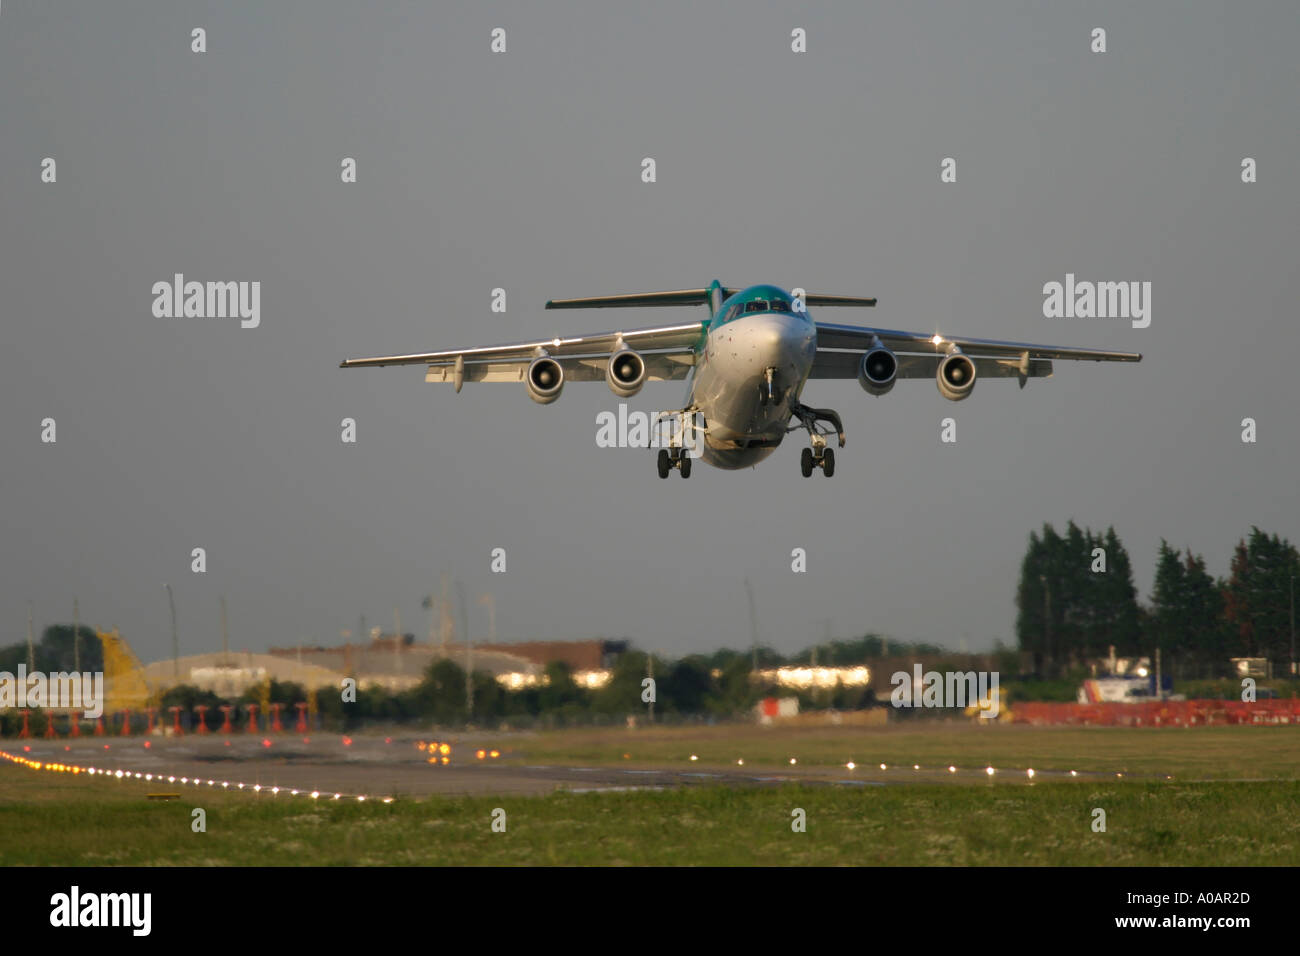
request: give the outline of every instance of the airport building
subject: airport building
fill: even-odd
[[[195,686],[223,697],[236,697],[269,679],[300,684],[309,691],[325,687],[338,687],[341,677],[337,672],[310,662],[248,652],[216,652],[163,660],[144,666],[143,675],[151,697],[156,698],[174,686],[183,685]]]
[[[594,640],[570,642],[524,642],[516,644],[441,644],[417,643],[410,633],[397,638],[390,634],[380,634],[367,643],[350,643],[332,647],[276,647],[269,650],[268,655],[277,659],[297,661],[320,668],[334,675],[334,684],[347,675],[355,677],[361,687],[380,687],[393,692],[408,690],[419,684],[437,659],[445,657],[461,668],[490,673],[502,685],[512,689],[542,685],[546,665],[556,661],[565,663],[576,681],[584,686],[600,687],[610,679],[610,666],[627,648],[627,641]]]

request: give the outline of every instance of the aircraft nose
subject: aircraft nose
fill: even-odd
[[[735,370],[742,376],[752,376],[769,367],[781,367],[805,351],[805,347],[812,339],[807,323],[787,315],[770,314],[747,316],[725,326],[725,341],[720,344],[738,364]]]

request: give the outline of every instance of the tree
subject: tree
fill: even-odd
[[[1234,552],[1229,578],[1224,588],[1225,615],[1234,635],[1229,647],[1241,656],[1264,656],[1280,662],[1289,658],[1290,579],[1300,573],[1300,558],[1295,547],[1277,535],[1269,536],[1253,526],[1249,538],[1238,542]]]
[[[1020,648],[1033,654],[1035,673],[1040,676],[1057,676],[1063,663],[1081,664],[1090,657],[1099,656],[1113,644],[1119,654],[1132,655],[1141,649],[1141,627],[1130,558],[1112,527],[1102,536],[1078,527],[1071,519],[1064,537],[1057,534],[1050,524],[1044,524],[1041,536],[1031,533],[1017,591],[1017,634]],[[1099,546],[1105,550],[1105,570],[1101,570],[1094,553]]]
[[[439,658],[430,665],[422,681],[415,690],[414,701],[417,712],[441,724],[458,722],[464,718],[466,710],[466,694],[465,671],[448,658]]]

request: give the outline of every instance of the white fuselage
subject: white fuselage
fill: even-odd
[[[725,469],[737,469],[753,465],[770,455],[784,438],[791,415],[791,401],[797,401],[808,376],[816,351],[816,326],[806,312],[771,312],[747,313],[711,326],[694,370],[687,402],[703,415],[706,427],[701,456],[708,464]],[[768,401],[768,373],[771,368],[773,400]]]

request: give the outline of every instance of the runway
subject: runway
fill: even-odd
[[[993,776],[983,767],[769,766],[621,763],[613,766],[538,762],[528,756],[528,734],[455,734],[438,741],[410,736],[272,735],[210,735],[189,737],[42,739],[4,742],[0,749],[29,761],[56,762],[149,785],[150,789],[168,791],[197,786],[254,793],[286,791],[365,799],[408,798],[435,795],[503,795],[626,791],[712,785],[762,787],[801,784],[865,787],[934,783],[990,782]],[[1081,777],[1096,779],[1104,775],[1002,770],[999,782],[1032,782],[1037,779]]]

